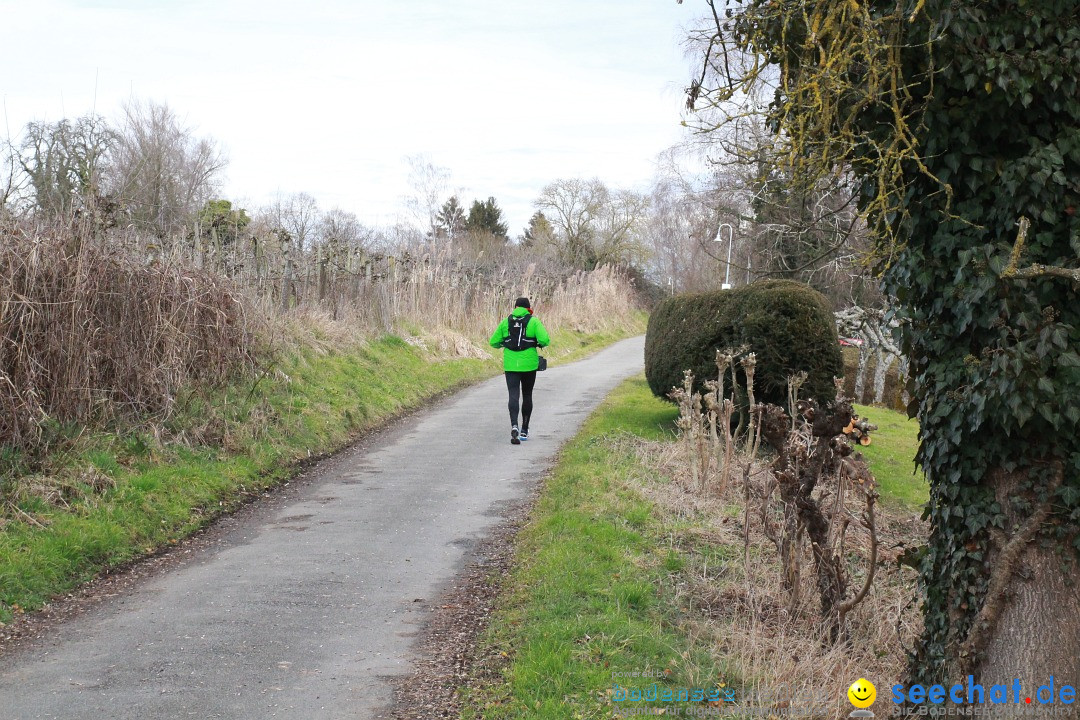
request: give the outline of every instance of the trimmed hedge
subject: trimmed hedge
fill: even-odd
[[[735,289],[670,297],[658,305],[650,316],[645,344],[645,366],[647,379],[653,393],[664,398],[673,387],[682,385],[684,369],[693,370],[697,389],[702,389],[701,383],[716,376],[715,351],[745,344],[757,355],[755,382],[755,400],[786,406],[788,376],[799,371],[809,374],[801,395],[831,405],[835,395],[834,377],[843,377],[843,362],[833,315],[825,297],[807,285],[789,280],[765,280]],[[740,369],[740,383],[746,383]]]

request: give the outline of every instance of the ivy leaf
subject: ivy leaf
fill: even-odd
[[[906,566],[916,570],[920,570],[923,562],[930,550],[926,544],[907,547],[904,551],[897,556],[897,567]]]

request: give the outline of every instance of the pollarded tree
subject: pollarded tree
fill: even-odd
[[[215,199],[207,202],[198,213],[197,224],[201,238],[206,238],[212,236],[223,247],[233,246],[240,235],[251,221],[245,210],[239,207],[233,207],[231,201],[223,199]]]
[[[787,143],[793,168],[825,175],[839,166],[859,179],[860,203],[876,236],[878,264],[908,323],[904,339],[922,428],[918,459],[930,479],[930,537],[918,560],[923,583],[924,632],[912,656],[912,675],[923,681],[957,680],[971,672],[984,684],[1021,680],[1029,691],[1053,677],[1058,685],[1080,683],[1080,586],[1076,553],[1080,546],[1080,280],[1080,217],[1080,5],[1062,0],[747,0],[712,9],[707,29],[698,36],[703,52],[701,73],[690,89],[691,105],[719,108],[753,83],[772,82],[776,90],[769,111],[772,126]]]
[[[52,123],[32,122],[27,125],[24,133],[19,161],[33,191],[33,202],[37,210],[52,215],[63,215],[88,206],[100,192],[109,157],[117,142],[117,135],[100,116],[87,115],[72,121],[65,119]]]
[[[196,261],[201,268],[208,260],[212,266],[230,273],[236,272],[238,266],[235,254],[238,249],[238,241],[242,234],[250,223],[251,219],[243,208],[233,206],[230,200],[214,199],[208,201],[197,214],[192,237],[193,249]]]

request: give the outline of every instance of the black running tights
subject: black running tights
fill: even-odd
[[[509,396],[508,407],[512,426],[518,426],[519,402],[519,396],[523,394],[523,398],[520,399],[520,409],[522,417],[521,430],[527,430],[529,426],[529,421],[533,407],[532,395],[536,377],[536,370],[524,372],[505,371],[505,375]]]

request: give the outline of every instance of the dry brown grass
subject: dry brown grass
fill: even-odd
[[[312,348],[319,352],[356,344],[390,331],[437,357],[486,357],[488,337],[501,318],[508,314],[516,297],[523,295],[532,298],[534,310],[550,331],[567,330],[590,333],[613,328],[626,322],[636,308],[631,280],[617,268],[609,267],[561,276],[554,273],[538,273],[534,263],[520,271],[512,267],[494,267],[482,272],[457,268],[449,257],[436,256],[437,263],[394,263],[395,270],[373,280],[363,279],[351,285],[336,303],[302,303],[287,313],[275,315],[276,299],[265,298],[256,301],[262,315],[275,318],[269,329],[274,347]]]
[[[687,631],[711,644],[718,664],[731,670],[729,681],[765,698],[824,698],[826,708],[810,717],[846,717],[852,707],[843,699],[846,688],[861,676],[877,683],[879,696],[885,699],[888,686],[904,677],[906,670],[905,652],[921,629],[915,601],[915,572],[897,565],[898,545],[919,540],[926,530],[916,516],[885,503],[878,506],[878,530],[881,553],[875,582],[866,599],[848,615],[847,642],[832,645],[823,637],[809,549],[803,543],[799,599],[795,604],[784,586],[781,560],[774,543],[763,534],[761,522],[752,510],[748,545],[744,547],[744,501],[740,482],[722,492],[702,493],[694,487],[683,448],[675,441],[659,442],[628,438],[644,470],[633,480],[637,489],[675,522],[671,542],[693,558],[677,579],[677,595],[688,623]],[[860,582],[867,566],[869,536],[862,527],[852,522],[845,547],[848,573]],[[755,464],[755,482],[764,482],[768,469]],[[858,499],[849,493],[852,513],[859,510]],[[723,556],[723,562],[707,562],[706,557]]]
[[[20,477],[14,482],[9,503],[4,507],[4,511],[18,513],[20,505],[25,501],[41,500],[51,506],[70,509],[71,504],[91,498],[116,486],[115,480],[93,466],[86,466],[61,476],[34,474]],[[30,518],[36,525],[41,523],[35,518]],[[24,519],[31,516],[24,514]]]
[[[243,299],[228,281],[211,273],[159,262],[150,264],[97,240],[89,223],[47,223],[7,220],[0,228],[0,444],[23,449],[40,448],[46,423],[85,423],[169,412],[178,391],[185,386],[218,384],[254,362],[254,338]]]
[[[298,247],[292,244],[286,254],[276,232],[264,228],[243,234],[227,247],[215,242],[205,249],[185,238],[163,241],[117,232],[114,241],[143,256],[168,257],[194,267],[208,267],[230,278],[258,303],[267,317],[280,316],[282,309],[303,314],[312,312],[318,330],[327,330],[326,323],[343,323],[349,333],[358,332],[360,339],[384,332],[411,332],[422,336],[428,329],[453,331],[476,341],[486,338],[492,322],[509,312],[515,297],[527,295],[547,325],[587,332],[608,328],[638,305],[637,293],[627,273],[606,266],[590,272],[570,270],[554,261],[511,246],[499,246],[479,255],[460,243],[429,242],[388,252],[330,240]],[[301,338],[310,339],[301,327]]]
[[[318,248],[293,256],[295,282],[282,284],[283,268],[274,269],[273,258],[259,256],[242,263],[239,254],[203,257],[181,238],[168,241],[164,253],[156,240],[118,229],[107,229],[96,219],[45,222],[7,217],[0,222],[0,446],[40,455],[50,447],[52,428],[169,417],[180,392],[215,388],[244,372],[252,376],[259,366],[272,367],[275,354],[354,347],[389,331],[400,335],[436,357],[487,357],[487,337],[518,295],[528,295],[548,328],[592,332],[625,322],[634,308],[631,279],[613,268],[571,274],[509,255],[488,265],[464,262],[448,248],[390,256],[354,252],[338,257]],[[212,443],[217,433],[211,427],[191,429],[192,436]]]

